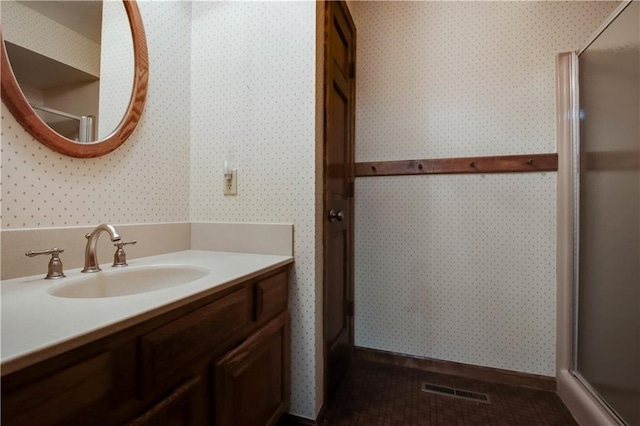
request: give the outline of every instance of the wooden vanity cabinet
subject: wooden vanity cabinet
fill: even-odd
[[[132,327],[21,370],[2,377],[2,424],[6,426],[23,425],[124,425],[147,426],[188,425],[243,426],[274,425],[289,406],[290,319],[287,307],[289,265],[278,269],[170,311]]]

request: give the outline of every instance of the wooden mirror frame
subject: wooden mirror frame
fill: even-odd
[[[144,108],[148,86],[148,58],[147,43],[141,15],[135,0],[123,0],[123,4],[127,13],[133,41],[134,65],[134,80],[129,104],[123,117],[115,130],[104,139],[90,143],[77,143],[57,133],[47,125],[43,121],[32,108],[20,89],[8,59],[0,27],[1,62],[1,98],[15,118],[33,137],[49,148],[64,155],[81,158],[89,158],[101,156],[112,152],[125,142],[134,130],[140,119]]]

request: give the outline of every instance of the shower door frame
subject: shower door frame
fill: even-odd
[[[556,59],[557,138],[558,162],[557,189],[557,305],[556,367],[557,392],[580,424],[599,424],[626,425],[607,403],[577,370],[579,282],[580,206],[580,132],[579,57],[613,22],[633,1],[625,0],[611,14],[592,35],[584,46],[576,52],[560,53]]]

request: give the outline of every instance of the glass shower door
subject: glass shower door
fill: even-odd
[[[576,363],[576,375],[606,402],[610,409],[628,425],[640,425],[640,2],[631,2],[618,16],[579,56],[580,118],[579,219]]]

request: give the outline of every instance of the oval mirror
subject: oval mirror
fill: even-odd
[[[48,147],[65,155],[84,158],[104,155],[116,149],[131,135],[141,116],[146,98],[148,79],[148,57],[146,39],[140,13],[135,0],[111,1],[60,1],[56,0],[34,1],[2,1],[2,26],[0,30],[1,60],[1,92],[3,101],[19,123],[35,138]]]

